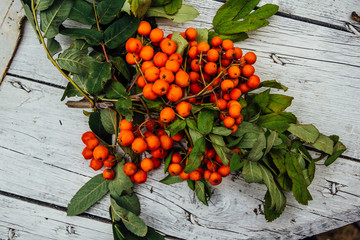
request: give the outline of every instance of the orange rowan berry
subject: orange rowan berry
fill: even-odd
[[[164,129],[160,129],[160,131],[159,129],[157,134],[159,137],[163,135],[166,135],[166,133]]]
[[[151,136],[146,137],[147,149],[153,151],[151,150],[155,150],[160,147],[161,143],[160,142],[159,136],[158,138],[157,136],[152,134],[153,135],[149,135]]]
[[[202,177],[202,174],[198,171],[196,170],[192,172],[189,174],[190,179],[194,181],[200,181]]]
[[[94,170],[96,171],[101,169],[103,166],[103,161],[102,161],[98,159],[92,159],[90,162],[90,167]]]
[[[247,65],[249,64],[245,65],[242,69],[242,75],[246,77],[249,77],[253,75],[255,71],[255,68],[251,65]]]
[[[130,121],[129,123],[126,119],[122,119],[119,123],[119,126],[120,130],[132,130],[133,126],[133,123]]]
[[[221,78],[219,77],[214,80],[213,81],[212,86],[216,86],[221,82]]]
[[[146,182],[147,178],[147,173],[140,169],[133,175],[134,177],[134,181],[139,184],[141,184],[145,182]]]
[[[153,92],[156,94],[161,96],[166,94],[169,88],[169,83],[163,80],[159,79],[155,81],[152,87]]]
[[[140,163],[140,165],[141,169],[145,172],[147,172],[154,169],[154,165],[153,161],[149,158],[144,158]]]
[[[114,156],[113,155],[109,155],[103,162],[104,166],[108,168],[112,168],[117,162]]]
[[[234,83],[230,80],[227,79],[227,80],[222,81],[221,85],[221,89],[225,92],[229,91],[227,90],[232,90],[234,87]]]
[[[223,99],[227,101],[230,101],[231,100],[230,95],[226,93],[227,94],[223,94]]]
[[[218,50],[217,52],[215,49],[210,49],[207,53],[207,61],[214,62],[216,62],[218,60],[219,56]]]
[[[207,167],[209,171],[213,172],[217,171],[218,167],[218,165],[210,161],[207,163]]]
[[[222,44],[222,40],[219,36],[215,36],[213,39],[212,37],[211,44],[213,47],[217,47],[221,45]]]
[[[232,49],[230,49],[226,51],[223,57],[230,60],[233,59],[234,55],[234,50]]]
[[[189,46],[191,47],[196,46],[199,44],[195,41],[189,41]]]
[[[176,102],[180,100],[182,98],[183,94],[182,90],[179,86],[175,84],[171,84],[166,95],[169,101]]]
[[[86,143],[86,147],[90,149],[93,149],[99,145],[99,140],[96,138],[91,138],[87,140]]]
[[[204,72],[209,75],[215,75],[213,74],[217,73],[217,67],[216,63],[212,62],[207,62],[209,63],[206,63],[204,68]]]
[[[185,33],[186,37],[189,41],[194,41],[197,37],[197,32],[195,28],[189,27],[191,28],[186,29]]]
[[[170,84],[174,81],[175,77],[172,71],[165,69],[160,71],[160,75],[159,77],[160,79],[165,81]]]
[[[125,175],[129,176],[133,175],[137,172],[138,168],[137,167],[134,163],[130,162],[126,163],[125,163],[123,167],[123,172],[124,170]]]
[[[180,67],[180,65],[177,60],[173,59],[169,60],[167,60],[165,66],[165,68],[173,72],[174,73],[178,71]]]
[[[234,55],[236,59],[240,59],[241,58],[243,53],[241,49],[242,48],[236,47],[234,49]]]
[[[226,67],[230,65],[232,61],[228,59],[223,58],[222,60],[221,58],[221,65],[224,67]]]
[[[190,92],[195,95],[196,94],[198,94],[203,88],[202,84],[198,83],[192,83],[194,84],[190,84]]]
[[[149,35],[151,41],[155,43],[158,43],[163,39],[164,35],[163,31],[161,29],[157,28],[156,28],[152,30],[151,29],[150,35],[150,37]]]
[[[154,54],[154,49],[150,46],[144,46],[141,50],[139,54],[140,58],[146,61],[151,60],[153,58]]]
[[[145,72],[146,69],[155,65],[154,64],[152,61],[145,61],[143,62],[142,63],[141,68],[142,72]]]
[[[135,53],[127,53],[126,56],[126,62],[131,65],[137,64],[135,63],[138,62],[140,59],[139,55]]]
[[[165,150],[168,150],[172,148],[173,146],[173,139],[171,139],[168,135],[164,134],[165,135],[161,135],[160,138],[161,147]]]
[[[200,78],[200,74],[197,72],[192,71],[192,72],[189,73],[190,82],[192,83],[196,83]]]
[[[169,56],[169,60],[173,59],[175,60],[181,65],[183,61],[183,57],[178,53],[174,53]]]
[[[256,54],[252,52],[249,52],[244,55],[244,59],[247,63],[251,65],[255,63],[257,59],[257,58]]]
[[[189,86],[190,82],[190,79],[189,74],[184,71],[178,71],[175,76],[175,83],[179,86],[184,88],[188,86]]]
[[[152,83],[149,83],[145,85],[143,89],[143,96],[148,99],[151,100],[152,100],[156,99],[158,95],[155,93],[154,93],[152,89],[153,85]]]
[[[242,94],[240,89],[236,88],[234,88],[230,93],[230,98],[233,100],[238,100],[240,98],[241,94]]]
[[[193,61],[192,59],[190,66],[193,71],[198,72],[200,71],[200,60],[198,59],[194,59]]]
[[[211,171],[207,169],[207,170],[204,171],[204,175],[203,176],[205,180],[209,180],[210,176],[212,172]]]
[[[235,119],[229,116],[227,116],[223,121],[225,127],[230,128],[235,124]]]
[[[222,164],[222,161],[220,157],[219,158],[219,154],[218,156],[217,153],[215,157],[217,162],[221,164]]]
[[[234,85],[234,87],[237,87],[239,83],[239,79],[237,78],[232,78],[234,79],[230,79],[233,81]]]
[[[176,43],[174,41],[170,40],[166,41],[165,40],[164,44],[160,44],[160,47],[162,51],[168,55],[170,55],[174,53],[176,51],[177,47]]]
[[[171,137],[174,141],[178,141],[177,142],[182,140],[183,137],[182,136],[180,133],[179,133],[175,134],[175,135]]]
[[[107,157],[109,153],[108,149],[104,146],[97,146],[93,151],[93,153],[94,159],[105,160]]]
[[[232,66],[228,69],[228,73],[231,79],[232,78],[237,78],[239,77],[241,72],[240,73],[240,68],[237,66]]]
[[[154,169],[155,169],[159,168],[161,164],[161,160],[158,158],[153,157],[149,158],[153,161]]]
[[[107,180],[112,180],[114,178],[115,174],[115,172],[111,169],[105,169],[103,172],[103,178]]]
[[[181,163],[182,159],[182,158],[179,153],[175,152],[176,153],[173,153],[171,160],[172,163]]]
[[[88,159],[92,159],[93,157],[93,151],[90,149],[86,147],[85,147],[82,152],[83,157],[88,160]]]
[[[142,137],[139,137],[135,138],[131,145],[132,148],[135,153],[140,153],[144,152],[147,148],[147,144],[144,139],[140,138]]]
[[[243,115],[240,115],[237,119],[236,117],[236,121],[235,121],[237,125],[240,125],[243,121]]]
[[[196,98],[194,97],[192,98],[190,98],[186,100],[187,102],[192,103],[196,103]]]
[[[146,84],[145,78],[143,76],[139,76],[137,80],[137,84],[140,88],[144,88],[144,87]]]
[[[173,109],[169,107],[165,107],[160,113],[160,121],[166,123],[168,123],[172,121],[173,119],[174,121],[175,115],[175,111]]]
[[[209,183],[214,186],[217,185],[218,185],[222,182],[222,178],[220,174],[218,172],[214,172],[212,173],[211,174],[209,179]]]
[[[238,128],[239,127],[235,124],[230,128],[228,128],[232,130],[231,134],[233,134],[237,132]]]
[[[239,89],[240,89],[242,93],[246,93],[250,90],[249,86],[245,83],[241,83]]]
[[[190,115],[192,107],[190,103],[184,101],[177,104],[176,109],[177,113],[182,117],[186,117]]]
[[[257,88],[260,84],[260,79],[257,75],[254,75],[250,76],[247,82],[247,86],[249,86],[251,88]]]
[[[133,142],[135,137],[134,136],[133,132],[130,130],[123,130],[119,133],[118,138],[119,144],[122,146],[130,146],[132,142]]]
[[[228,39],[225,39],[222,43],[222,48],[226,51],[230,49],[233,49],[234,47],[234,45],[232,41]]]
[[[155,150],[152,150],[151,153],[152,156],[156,158],[164,158],[166,155],[166,151],[162,148],[160,147]]]
[[[233,118],[238,118],[240,115],[241,107],[233,105],[233,107],[232,105],[229,109],[229,116],[231,116]]]
[[[93,132],[89,131],[87,132],[86,132],[82,135],[81,139],[84,144],[86,144],[87,141],[92,138],[96,138],[96,136]]]
[[[162,52],[158,52],[154,55],[153,59],[155,66],[160,67],[166,66],[165,65],[166,61],[168,60],[168,56],[164,53]]]
[[[160,71],[158,67],[154,66],[150,67],[145,70],[145,79],[150,82],[154,82],[155,80],[159,79]]]
[[[226,108],[227,102],[223,99],[217,99],[217,101],[215,101],[215,104],[218,108],[219,107],[220,110],[225,110]]]
[[[188,180],[190,178],[189,173],[185,173],[183,170],[179,175],[180,178],[184,180]]]
[[[150,34],[151,30],[151,26],[149,22],[145,21],[141,21],[137,30],[138,34],[142,35],[146,35]]]
[[[193,46],[192,48],[191,46],[188,52],[189,57],[192,58],[196,58],[198,53],[197,52],[197,46]]]
[[[210,49],[210,45],[206,42],[200,42],[197,46],[197,50],[200,55],[201,51],[203,54],[207,53]]]
[[[129,38],[126,43],[125,46],[127,52],[130,53],[139,53],[143,46],[140,40],[135,38]]]
[[[171,163],[168,168],[169,173],[174,176],[175,176],[179,175],[182,171],[183,170],[180,164],[176,163]]]

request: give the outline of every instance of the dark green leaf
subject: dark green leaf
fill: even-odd
[[[67,49],[61,54],[59,56],[56,60],[59,66],[63,69],[68,71],[72,73],[81,74],[86,74],[89,70],[89,63],[93,62],[93,59],[89,56],[88,56],[81,50],[80,50],[73,48],[69,48],[71,49]]]
[[[235,147],[240,148],[249,148],[249,149],[253,148],[256,142],[259,137],[260,134],[256,133],[248,132],[250,133],[246,133],[243,137],[242,135],[240,143]]]
[[[37,37],[40,43],[41,43],[38,32],[36,26],[34,17],[30,6],[31,6],[30,2],[29,5],[27,4],[22,0],[21,0],[22,6],[23,4],[25,14],[33,29],[36,34]]]
[[[296,154],[292,153],[287,153],[285,157],[286,170],[293,183],[292,188],[293,193],[296,200],[300,203],[304,205],[307,205],[309,200],[313,200],[312,199],[310,192],[308,191],[306,182],[301,168],[298,161],[297,156]]]
[[[125,240],[125,238],[123,238],[123,235],[119,227],[119,224],[118,224],[114,222],[113,221],[112,226],[114,240]]]
[[[38,3],[38,5],[37,10],[39,11],[43,11],[47,9],[53,4],[54,0],[36,0],[38,1],[34,1]]]
[[[60,31],[60,34],[68,36],[75,39],[82,39],[86,41],[89,45],[94,46],[100,45],[101,41],[102,41],[103,37],[102,33],[96,29],[91,29],[73,28],[65,28]]]
[[[296,123],[297,120],[295,116],[291,113],[286,112],[282,112],[280,113],[272,113],[260,116],[260,117],[257,123],[259,125],[262,127],[267,128],[271,130],[276,130],[280,133],[288,129],[290,123]]]
[[[217,33],[222,34],[236,34],[255,30],[259,28],[267,26],[269,23],[267,20],[263,19],[252,18],[248,18],[242,21],[235,21],[225,22],[215,27],[214,29]]]
[[[168,175],[164,178],[161,180],[160,181],[160,182],[168,185],[181,182],[185,181],[178,176],[174,176],[169,174],[170,175]]]
[[[132,77],[131,73],[126,62],[124,61],[122,57],[115,57],[111,58],[111,61],[114,65],[117,70],[128,80],[130,80]]]
[[[60,26],[68,17],[74,2],[72,1],[74,0],[56,0],[58,1],[54,1],[54,3],[51,7],[44,11],[40,11],[40,28],[43,33],[44,38],[52,38],[56,36],[59,32],[59,28]]]
[[[210,139],[213,146],[216,152],[219,156],[222,161],[222,163],[226,166],[228,165],[233,153],[230,149],[226,147],[226,145],[222,136],[213,134],[209,134]]]
[[[96,112],[92,112],[89,118],[89,126],[90,128],[99,138],[108,143],[111,143],[112,139],[112,135],[108,134],[104,128],[101,122],[101,120],[100,113]]]
[[[151,0],[132,0],[131,3],[131,11],[134,15],[134,16],[139,18],[145,15],[151,4]]]
[[[48,49],[51,56],[53,56],[57,53],[63,50],[62,49],[62,48],[58,41],[55,40],[55,38],[48,38],[47,41],[47,49]]]
[[[86,86],[88,93],[92,95],[95,95],[103,91],[107,82],[112,78],[111,69],[111,64],[107,62],[102,63],[94,62],[90,65],[89,73],[88,82],[87,80]]]
[[[186,166],[184,170],[187,173],[189,173],[195,170],[199,167],[204,157],[205,149],[206,145],[205,144],[206,142],[204,138],[199,138],[194,144],[194,146],[191,152]]]
[[[113,49],[118,47],[122,44],[128,39],[135,34],[138,28],[140,21],[139,19],[126,14],[125,15],[121,17],[121,18],[110,25],[104,32],[104,38],[105,44],[108,48]]]
[[[148,227],[148,231],[145,237],[148,240],[165,240],[165,239],[162,235],[157,232],[152,228]]]
[[[88,48],[91,46],[85,42],[87,41],[81,40],[74,40],[71,45],[70,48],[76,49],[81,51],[85,54],[89,53],[88,52]]]
[[[281,217],[280,216],[284,210],[286,206],[286,204],[283,204],[283,207],[278,210],[275,210],[277,209],[271,207],[272,201],[269,191],[268,190],[265,196],[264,212],[266,220],[270,222],[271,222],[279,217]],[[286,199],[285,200],[286,202]]]
[[[320,133],[319,137],[316,140],[312,145],[312,146],[321,151],[325,152],[327,154],[331,155],[333,152],[333,148],[334,142],[328,137]]]
[[[270,94],[270,100],[268,105],[267,108],[276,113],[279,113],[283,111],[288,107],[290,106],[293,99],[294,98],[289,96],[278,94]]]
[[[209,30],[205,28],[196,28],[197,34],[197,36],[195,40],[197,43],[204,42],[208,42],[208,40]]]
[[[133,112],[129,109],[132,107],[132,103],[131,99],[127,98],[125,99],[120,99],[116,102],[115,107],[119,113],[125,117],[127,121],[133,121]]]
[[[259,134],[264,133],[264,130],[260,127],[257,125],[253,123],[250,123],[245,121],[241,124],[239,125],[238,130],[236,133],[232,134],[232,136],[237,137],[241,137],[248,133],[252,133]]]
[[[114,110],[108,109],[100,109],[100,113],[101,119],[102,124],[106,131],[110,134],[115,134],[115,130],[117,126],[116,118],[116,114]]]
[[[203,135],[199,132],[190,128],[189,129],[189,134],[194,144],[199,138],[203,138]]]
[[[183,120],[177,119],[177,120],[173,122],[173,123],[169,125],[168,129],[170,132],[170,136],[172,137],[184,129],[185,129],[186,125],[186,124],[185,120]]]
[[[86,211],[90,207],[102,198],[108,191],[108,187],[109,181],[103,178],[102,173],[94,177],[87,182],[83,187],[81,187],[71,200],[67,207],[67,216],[73,216],[78,215]]]
[[[123,195],[117,198],[113,197],[116,201],[118,205],[135,214],[138,215],[140,214],[141,208],[139,200],[135,193],[130,194],[132,195]]]
[[[266,149],[264,153],[265,156],[271,149],[275,143],[278,138],[278,133],[275,131],[271,131],[270,129],[270,133],[268,137],[267,136],[266,145]]]
[[[248,160],[251,161],[257,161],[261,159],[263,155],[263,150],[265,149],[266,145],[266,138],[264,134],[259,134],[257,139],[255,143],[254,142],[254,146],[250,151],[247,157]]]
[[[197,124],[196,126],[196,122],[195,120],[190,118],[186,118],[186,123],[189,128],[194,130],[198,131]]]
[[[155,109],[160,110],[160,106],[162,108],[164,104],[162,100],[158,99],[152,100],[150,100],[142,96],[143,101],[145,102],[149,110],[150,109]]]
[[[298,137],[302,140],[308,143],[313,143],[317,140],[320,135],[319,131],[317,129],[314,125],[308,124],[296,125],[298,124],[290,124],[287,130],[288,131],[294,135]]]
[[[104,0],[100,1],[96,8],[97,16],[98,14],[98,19],[101,24],[108,24],[112,22],[120,11],[124,4],[125,0]]]
[[[167,172],[168,168],[171,163],[172,156],[173,154],[173,150],[171,150],[167,155],[164,161],[164,174]]]
[[[181,54],[179,55],[183,55],[183,54],[185,50],[189,44],[187,40],[178,33],[174,32],[172,35],[171,40],[175,42],[177,46],[176,54],[177,53]]]
[[[215,27],[223,23],[231,21],[236,17],[236,19],[242,18],[248,14],[255,7],[257,3],[251,8],[252,5],[254,5],[254,2],[258,2],[258,0],[253,1],[243,0],[229,0],[219,8],[214,18],[213,19],[213,26]],[[243,16],[241,17],[237,17],[238,16],[236,15]]]
[[[74,4],[70,12],[69,17],[71,19],[81,23],[91,25],[96,23],[95,15],[93,7],[90,3],[84,0],[75,0],[74,3]]]
[[[112,81],[108,88],[107,87],[106,93],[106,97],[113,99],[126,98],[128,95],[124,86],[119,82]]]
[[[171,15],[175,14],[182,5],[182,0],[172,0],[172,1],[165,5],[164,8],[166,13],[170,15]]]
[[[260,83],[260,87],[268,87],[272,88],[279,89],[286,91],[288,90],[288,88],[275,80],[266,80],[268,81],[264,81]]]
[[[197,196],[199,200],[205,204],[207,207],[208,205],[206,195],[205,188],[205,184],[201,181],[195,181],[195,191]]]
[[[246,160],[244,160],[244,165],[242,170],[242,174],[244,178],[245,181],[249,183],[258,183],[262,181],[263,179],[261,170],[260,166],[258,162],[254,162]]]
[[[240,156],[237,152],[234,152],[234,153],[230,161],[230,171],[232,172],[240,170],[243,166],[244,165],[244,161],[241,161]]]
[[[66,87],[62,96],[61,101],[62,101],[67,97],[82,96],[82,95],[69,81]]]
[[[111,198],[111,206],[112,214],[113,216],[116,221],[120,221],[121,220],[127,229],[133,233],[138,236],[143,237],[147,234],[147,227],[143,220],[133,213],[119,206],[114,199]]]
[[[260,108],[263,112],[265,110],[269,103],[270,97],[270,89],[266,90],[266,91],[256,94],[252,101],[252,103],[256,103]]]
[[[245,18],[251,11],[255,9],[260,0],[247,0],[244,6],[238,14],[231,20],[237,20]]]
[[[268,18],[272,16],[278,11],[279,7],[279,6],[272,4],[266,4],[257,9],[253,12],[247,16],[247,18],[251,18],[264,19]]]
[[[237,42],[245,40],[248,38],[248,34],[244,32],[236,34],[220,34],[216,32],[212,31],[210,31],[209,34],[209,40],[210,42],[212,38],[216,36],[219,36],[222,40],[228,39],[234,42]]]
[[[346,149],[346,148],[340,141],[335,144],[333,154],[326,159],[324,164],[327,166],[328,166],[334,162]]]
[[[195,183],[193,182],[196,182],[190,179],[188,180],[187,181],[188,185],[190,189],[194,191],[195,189]]]
[[[225,136],[229,136],[231,134],[232,130],[225,127],[219,126],[221,127],[213,127],[212,129],[212,133],[218,135]]]
[[[199,14],[199,13],[194,7],[184,4],[183,4],[176,14],[172,15],[168,15],[165,11],[164,7],[150,7],[146,13],[147,17],[161,17],[169,19],[176,23],[181,23],[195,19]]]
[[[198,119],[197,124],[198,122],[198,128],[201,134],[202,133],[204,135],[209,134],[212,130],[213,125],[214,121],[215,113],[214,111],[206,110],[208,109],[203,109],[198,115]]]
[[[123,162],[118,162],[114,169],[116,175],[112,181],[110,181],[109,188],[111,196],[112,196],[116,199],[119,199],[121,195],[122,196],[124,192],[129,195],[132,194],[132,190],[133,184],[131,180],[123,171],[124,162],[122,161]]]

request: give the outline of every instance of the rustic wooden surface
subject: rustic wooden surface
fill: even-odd
[[[246,51],[255,51],[259,55],[256,71],[263,80],[276,79],[290,88],[287,94],[295,97],[291,109],[303,123],[315,123],[322,133],[339,135],[348,149],[340,159],[329,167],[318,166],[315,179],[310,189],[314,199],[306,206],[299,205],[290,193],[286,193],[288,204],[283,215],[273,223],[267,223],[262,213],[265,187],[257,184],[247,184],[241,177],[234,174],[224,180],[220,186],[214,188],[214,194],[209,207],[203,206],[185,184],[165,185],[158,182],[163,176],[161,171],[151,173],[146,184],[136,186],[135,190],[139,195],[142,207],[142,216],[145,222],[170,238],[191,239],[299,239],[345,225],[360,220],[360,152],[359,148],[360,134],[360,99],[358,95],[360,88],[360,49],[359,24],[350,19],[351,11],[360,11],[360,6],[351,0],[339,1],[326,0],[322,1],[266,0],[259,4],[272,3],[280,4],[280,12],[270,19],[271,24],[266,28],[250,33],[250,39],[237,44]],[[80,109],[68,109],[60,100],[66,81],[49,62],[30,25],[26,21],[21,43],[0,90],[0,239],[112,239],[108,215],[109,199],[105,198],[80,217],[66,217],[65,208],[76,191],[95,174],[88,166],[88,161],[83,160],[81,153],[83,146],[80,139],[82,133],[88,130],[87,120]],[[196,7],[201,14],[194,22],[182,24],[174,24],[161,20],[160,25],[166,32],[181,31],[189,26],[210,27],[211,20],[221,3],[214,1],[184,1]],[[67,38],[60,40],[70,43]]]

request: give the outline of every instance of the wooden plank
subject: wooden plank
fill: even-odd
[[[0,195],[0,239],[14,240],[39,239],[37,240],[48,239],[74,239],[95,240],[100,238],[103,239],[112,239],[111,224],[83,217],[67,217],[65,212],[63,211],[47,207],[24,201],[18,199]]]
[[[24,18],[24,13],[22,5],[20,1],[8,0],[2,0],[0,3],[0,42],[2,43],[0,46],[0,85],[7,71],[12,58],[17,46],[20,39],[20,31],[21,33],[20,27],[23,16]]]
[[[291,110],[298,116],[300,121],[304,123],[317,123],[317,127],[325,134],[335,134],[340,136],[348,147],[347,156],[360,158],[360,151],[357,145],[359,139],[360,127],[358,122],[360,112],[353,110],[360,108],[360,100],[357,95],[360,87],[360,81],[354,81],[354,76],[360,76],[360,39],[354,37],[348,33],[317,26],[316,30],[317,34],[309,33],[310,24],[278,17],[274,17],[271,25],[253,34],[251,39],[236,44],[246,51],[255,50],[258,56],[258,61],[256,65],[256,73],[264,80],[276,79],[280,82],[289,87],[288,94],[295,98]],[[15,57],[9,73],[36,79],[45,82],[62,86],[66,86],[66,80],[56,70],[48,60],[41,46],[32,31],[31,27],[27,23],[23,41],[19,48],[19,52]],[[171,24],[167,21],[161,20],[159,24],[168,34],[173,28],[182,31],[193,24],[197,27],[210,27],[204,23],[210,22],[211,14],[207,15],[203,13],[195,23]],[[275,22],[287,20],[286,28]],[[207,11],[214,14],[214,9],[204,7],[201,11]],[[36,61],[36,65],[28,63]],[[301,33],[294,32],[295,29]],[[339,38],[340,33],[343,37]]]
[[[136,186],[135,190],[139,195],[142,207],[142,216],[147,224],[168,235],[186,239],[272,239],[276,238],[299,239],[360,220],[360,210],[358,206],[360,195],[359,185],[360,181],[360,162],[341,159],[329,167],[318,166],[315,180],[309,189],[315,199],[306,206],[299,205],[290,193],[286,194],[288,198],[288,205],[282,217],[272,223],[267,223],[261,213],[263,206],[263,197],[266,191],[263,185],[245,183],[243,179],[235,175],[226,178],[220,186],[214,188],[214,194],[209,207],[202,205],[184,183],[167,186],[156,181],[164,177],[161,170],[150,173],[149,179],[145,184]],[[0,89],[0,120],[0,154],[4,160],[0,170],[0,190],[33,199],[65,207],[75,193],[94,173],[87,165],[87,161],[81,159],[80,153],[83,146],[80,140],[81,132],[87,130],[85,119],[80,110],[66,109],[58,99],[61,94],[61,89],[11,77],[7,77]],[[108,199],[106,198],[87,212],[91,214],[108,218]],[[9,228],[13,225],[4,225]]]

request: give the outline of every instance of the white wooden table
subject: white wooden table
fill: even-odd
[[[258,57],[257,72],[263,80],[275,79],[289,87],[287,94],[295,97],[291,109],[302,123],[315,123],[321,132],[328,135],[333,134],[339,135],[348,149],[331,167],[318,166],[315,179],[309,189],[314,199],[308,206],[299,205],[290,192],[286,194],[288,203],[283,216],[271,223],[267,223],[262,213],[263,197],[266,191],[263,185],[246,183],[242,178],[236,175],[227,178],[216,188],[209,207],[204,206],[183,183],[168,186],[158,182],[163,176],[162,171],[151,173],[147,182],[135,188],[142,205],[142,217],[148,225],[155,228],[170,238],[191,239],[299,239],[342,226],[360,220],[360,36],[360,24],[350,18],[352,10],[360,13],[359,1],[352,0],[325,0],[319,1],[301,0],[263,0],[260,4],[273,3],[280,5],[280,12],[270,19],[271,24],[263,29],[250,33],[250,39],[236,45],[247,51],[256,51]],[[83,145],[80,139],[83,132],[88,131],[87,119],[79,109],[69,109],[60,100],[66,81],[49,62],[30,25],[25,21],[22,41],[0,89],[0,239],[112,239],[111,225],[108,220],[109,201],[106,197],[82,216],[66,217],[66,206],[77,190],[95,174],[81,155]],[[161,20],[159,25],[169,33],[173,30],[181,31],[190,26],[201,27],[211,27],[211,20],[221,3],[211,0],[195,1],[186,0],[199,11],[200,15],[195,21],[183,24],[173,24]]]

